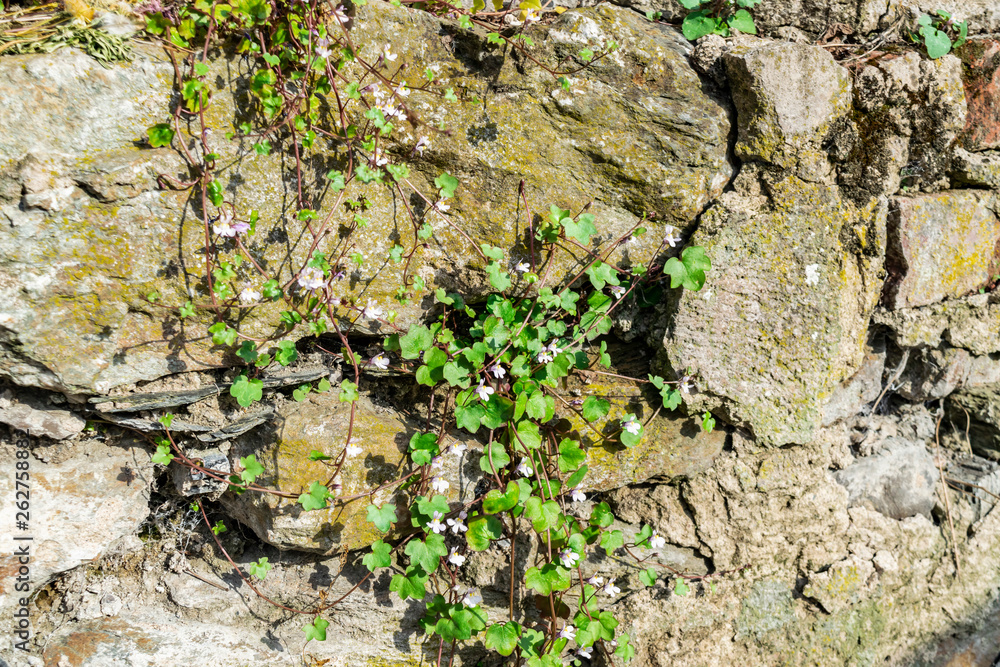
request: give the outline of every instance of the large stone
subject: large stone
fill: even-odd
[[[933,458],[922,443],[914,443],[898,438],[888,438],[879,454],[860,459],[855,463],[833,474],[837,481],[848,490],[850,497],[849,506],[866,506],[894,519],[902,519],[920,514],[928,516],[935,503],[936,486],[939,474]]]
[[[997,301],[998,293],[978,294],[929,306],[891,311],[877,309],[873,315],[873,323],[884,326],[891,330],[898,347],[939,347],[942,342],[968,350],[975,355],[989,355],[1000,351],[1000,305]]]
[[[100,557],[115,540],[134,533],[149,513],[148,503],[151,481],[146,471],[150,465],[149,455],[143,447],[126,437],[112,447],[98,441],[77,441],[70,446],[58,445],[56,452],[45,456],[48,462],[39,459],[39,447],[26,458],[17,457],[16,452],[27,452],[27,448],[15,447],[15,443],[31,441],[27,436],[18,435],[0,442],[0,458],[9,473],[0,478],[0,495],[10,499],[0,511],[0,571],[4,575],[0,584],[0,608],[7,609],[18,598],[30,594],[46,585],[59,574]],[[15,592],[15,576],[20,564],[14,550],[27,544],[30,554],[28,592]],[[24,484],[28,485],[28,519],[15,515],[15,491],[25,492]],[[26,462],[28,476],[15,488],[15,462]],[[22,529],[14,522],[25,519],[27,525]]]
[[[410,276],[423,277],[428,287],[479,293],[488,288],[473,243],[488,242],[503,249],[508,262],[526,259],[526,219],[517,186],[523,178],[531,210],[546,210],[551,203],[577,212],[592,201],[603,241],[625,233],[650,212],[660,221],[644,223],[654,231],[667,222],[686,230],[729,180],[733,167],[727,160],[729,110],[720,96],[705,87],[687,62],[688,43],[674,30],[612,5],[567,12],[549,26],[531,27],[537,57],[554,62],[594,41],[616,41],[622,48],[573,76],[567,92],[546,71],[524,66],[471,31],[452,35],[452,26],[422,11],[369,2],[356,16],[351,39],[370,50],[391,42],[401,61],[417,63],[400,73],[413,91],[406,104],[414,123],[385,148],[396,160],[408,155],[413,185],[433,192],[433,180],[446,168],[463,182],[445,219],[418,209],[435,227],[435,236],[409,265]],[[83,393],[103,393],[114,387],[171,373],[221,365],[227,357],[203,335],[210,311],[181,323],[169,311],[190,299],[203,304],[209,300],[203,281],[205,229],[186,192],[156,190],[157,173],[186,179],[186,167],[171,149],[137,149],[149,125],[168,117],[173,70],[160,53],[139,48],[134,61],[105,70],[85,56],[69,50],[0,59],[0,96],[6,132],[0,143],[0,363],[0,373],[22,384]],[[282,155],[261,156],[221,136],[245,111],[236,89],[246,84],[239,59],[214,61],[209,80],[219,83],[206,116],[215,129],[211,145],[220,155],[218,176],[240,216],[260,210],[256,234],[247,241],[251,252],[291,283],[310,252],[311,236],[286,214],[293,174]],[[422,317],[433,300],[419,296],[403,306],[392,300],[403,277],[403,266],[386,261],[394,243],[412,243],[407,207],[390,188],[354,182],[344,196],[367,203],[368,227],[353,234],[354,249],[368,259],[334,287],[344,299],[370,300],[398,311],[402,327]],[[282,306],[268,303],[242,314],[241,329],[258,338],[272,337]],[[419,90],[427,66],[462,97],[456,104]],[[663,235],[651,232],[615,254],[646,262]],[[306,195],[321,213],[341,212],[332,199],[322,200],[311,180]],[[234,282],[235,291],[260,283],[244,264]],[[332,147],[316,159],[324,174],[340,159]],[[414,154],[414,130],[432,140],[422,156]],[[346,328],[358,314],[341,306],[335,313]],[[219,244],[223,259],[235,254],[233,244]],[[144,298],[156,291],[157,305]]]
[[[850,112],[852,104],[851,77],[848,71],[836,63],[828,51],[819,47],[785,43],[755,42],[745,46],[738,46],[726,52],[724,59],[737,110],[739,133],[736,145],[736,155],[746,160],[761,160],[786,168],[797,168],[801,176],[810,180],[820,178],[829,170],[821,144],[835,123]]]
[[[879,295],[886,209],[875,200],[862,209],[837,198],[835,190],[789,177],[771,184],[773,208],[753,212],[751,201],[738,195],[726,196],[703,217],[703,224],[692,241],[705,247],[713,265],[702,292],[682,291],[674,313],[669,315],[663,343],[669,367],[677,374],[689,368],[698,378],[699,393],[692,398],[693,409],[718,409],[729,422],[749,428],[764,442],[779,444],[807,442],[823,417],[823,408],[837,384],[854,374],[864,360],[868,321]]]
[[[82,431],[86,424],[86,420],[69,410],[57,408],[47,404],[44,400],[21,394],[15,395],[12,391],[8,390],[0,394],[0,421],[36,437],[43,436],[57,440],[66,439]]]
[[[909,401],[923,402],[944,397],[963,387],[975,387],[1000,382],[1000,359],[995,355],[976,356],[961,348],[954,348],[947,345],[940,349],[911,349],[904,372],[900,376],[895,386],[898,394]]]
[[[965,296],[990,281],[997,257],[996,247],[1000,237],[1000,222],[994,212],[995,200],[993,196],[977,191],[952,191],[945,193],[893,199],[889,218],[886,268],[890,276],[886,283],[884,302],[889,309],[908,308],[932,304],[950,298]]]
[[[993,39],[974,39],[969,41],[958,51],[963,63],[963,80],[968,108],[967,120],[962,137],[963,144],[970,152],[993,148],[1000,148],[1000,56],[1000,41]]]
[[[856,373],[833,390],[823,412],[823,425],[827,426],[839,420],[850,418],[864,411],[866,405],[876,400],[881,393],[883,372],[886,356],[884,345],[878,345],[876,349],[872,349],[866,354],[861,366]]]

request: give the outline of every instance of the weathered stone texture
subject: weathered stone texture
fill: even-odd
[[[964,296],[986,284],[991,278],[990,270],[996,258],[996,247],[1000,237],[1000,223],[994,211],[995,198],[978,191],[952,191],[945,193],[907,198],[897,198],[893,201],[889,218],[886,267],[891,277],[887,282],[884,303],[891,309],[929,305],[945,299]]]
[[[968,108],[968,115],[962,138],[963,145],[971,152],[1000,147],[1000,42],[993,39],[974,39],[969,41],[958,51],[963,63],[963,80]]]
[[[864,458],[842,470],[835,473],[834,478],[849,491],[849,506],[866,506],[894,519],[902,519],[920,514],[928,516],[935,503],[935,487],[938,476],[938,471],[931,456],[922,443],[914,443],[899,439],[890,439],[883,445],[883,449],[876,455]]]

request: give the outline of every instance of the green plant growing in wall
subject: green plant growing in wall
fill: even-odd
[[[917,20],[917,31],[908,35],[912,41],[923,44],[929,57],[935,59],[942,57],[963,44],[966,40],[968,33],[968,20],[959,21],[959,17],[943,10],[939,10],[931,14],[921,14]]]
[[[735,30],[743,33],[756,34],[757,29],[749,9],[754,7],[762,0],[678,0],[685,9],[694,10],[685,16],[681,28],[682,32],[687,39],[694,41],[711,33],[727,37]]]

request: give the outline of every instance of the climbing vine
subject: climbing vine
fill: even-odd
[[[343,597],[301,610],[268,597],[258,586],[272,568],[266,557],[241,569],[221,547],[222,521],[211,524],[203,502],[196,505],[218,545],[250,588],[263,599],[311,619],[303,628],[307,640],[323,641],[335,606],[376,572],[392,570],[389,589],[401,599],[425,602],[422,630],[437,647],[437,665],[450,664],[458,643],[473,642],[532,667],[563,665],[565,655],[578,662],[598,651],[627,663],[636,651],[606,603],[622,592],[618,582],[583,572],[587,555],[621,553],[643,563],[635,549],[661,549],[666,541],[647,525],[632,540],[616,528],[608,503],[582,504],[587,498],[587,447],[634,448],[660,410],[676,410],[697,382],[693,376],[634,378],[658,396],[652,415],[616,414],[605,396],[569,396],[564,381],[580,372],[613,375],[606,339],[618,309],[655,302],[663,289],[701,290],[711,263],[701,246],[683,247],[678,229],[660,226],[662,239],[645,263],[616,259],[622,246],[651,232],[645,219],[616,238],[602,238],[595,215],[550,205],[546,214],[534,217],[523,186],[518,194],[530,223],[520,258],[470,237],[448,212],[460,181],[447,171],[437,174],[431,189],[418,187],[408,165],[446,129],[417,124],[408,100],[415,91],[455,105],[457,92],[439,81],[434,69],[399,61],[391,46],[358,44],[352,34],[355,7],[282,0],[201,1],[145,5],[146,31],[162,41],[173,64],[178,96],[169,118],[147,129],[148,145],[177,149],[188,162],[188,180],[161,175],[162,187],[189,191],[204,234],[203,281],[185,303],[167,303],[159,293],[148,294],[148,301],[183,320],[209,319],[211,342],[231,351],[243,366],[228,391],[243,408],[262,400],[265,370],[297,361],[296,338],[306,334],[333,340],[345,373],[337,388],[326,379],[296,387],[291,396],[300,401],[311,391],[334,391],[351,412],[340,450],[332,456],[315,450],[308,457],[328,466],[328,474],[291,493],[258,485],[265,468],[253,454],[240,458],[236,474],[202,467],[171,435],[172,416],[164,414],[154,462],[182,464],[229,485],[229,493],[267,493],[282,496],[308,512],[367,499],[366,519],[382,534],[362,555],[369,574]],[[411,377],[428,398],[427,426],[408,440],[408,463],[398,477],[360,495],[344,495],[337,483],[347,459],[359,453],[355,414],[367,373],[391,368]],[[291,251],[276,270],[263,260],[260,212],[240,210],[220,181],[220,156],[212,147],[219,135],[259,155],[279,153],[289,160],[294,207],[281,223],[287,238],[302,239],[301,263]],[[341,281],[368,261],[351,239],[371,223],[358,185],[382,187],[404,204],[410,229],[391,246],[388,261],[402,269],[394,303],[405,306],[424,296],[434,300],[429,319],[403,328],[393,305],[347,298]],[[408,5],[456,21],[461,29],[485,31],[487,44],[516,51],[568,88],[570,75],[615,51],[613,42],[582,49],[573,60],[549,65],[533,53],[525,27],[542,18],[538,0],[509,9],[495,0],[491,13],[477,0],[470,9],[434,0]],[[461,236],[478,259],[489,293],[475,295],[429,287],[414,270],[415,260],[441,228]],[[493,548],[502,540],[508,546],[510,575],[508,620],[489,623],[478,591],[460,586],[462,568],[470,554]],[[213,97],[211,52],[220,44],[232,44],[249,67],[244,80],[251,104],[225,133],[209,124]],[[476,456],[484,485],[468,503],[449,500],[449,482],[440,475],[445,456]],[[269,338],[254,337],[241,323],[254,308],[278,305],[282,327]],[[380,352],[366,359],[352,344],[350,333],[360,323],[387,332]],[[318,188],[311,175],[314,156],[326,152],[339,158]],[[514,606],[525,590],[538,599],[537,615]],[[686,594],[690,577],[659,564],[675,577],[675,593]],[[662,572],[644,563],[639,580],[652,587]],[[472,452],[455,436],[463,432],[482,441],[482,451]],[[388,489],[406,504],[373,502],[375,492]],[[588,437],[566,428],[560,414],[575,415]],[[515,572],[518,548],[534,554],[522,572]],[[418,83],[403,76],[404,68],[424,74]],[[701,428],[711,431],[715,421],[705,412]],[[418,130],[416,138],[402,131],[405,122]]]

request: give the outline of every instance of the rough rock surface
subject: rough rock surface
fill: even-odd
[[[966,389],[953,394],[948,401],[948,412],[952,423],[968,428],[969,438],[972,450],[982,456],[995,460],[1000,460],[1000,386],[995,385]]]
[[[34,436],[43,436],[58,440],[70,437],[82,431],[87,421],[70,410],[56,408],[43,402],[25,397],[17,399],[9,390],[0,394],[0,421],[14,428],[28,433]]]
[[[988,355],[1000,351],[1000,304],[996,300],[996,293],[988,294],[977,294],[961,299],[955,299],[921,308],[906,309],[895,311],[877,310],[873,316],[873,322],[887,327],[892,331],[897,345],[904,347],[938,347],[944,342],[956,347],[964,348],[975,355]]]
[[[889,309],[896,309],[928,305],[950,298],[965,296],[990,281],[997,262],[997,244],[1000,240],[1000,223],[994,211],[995,205],[993,196],[974,191],[952,191],[946,193],[894,199],[890,208],[886,264],[890,277],[887,281],[884,302]]]
[[[12,472],[0,479],[0,493],[11,500],[0,511],[0,572],[6,573],[0,585],[0,609],[9,610],[23,593],[15,593],[14,588],[18,562],[14,549],[23,545],[15,537],[31,536],[30,593],[38,590],[60,574],[101,557],[114,541],[134,533],[149,513],[148,504],[151,480],[144,468],[149,467],[149,455],[140,444],[126,437],[119,442],[106,444],[96,440],[83,440],[41,448],[35,445],[29,458],[16,458],[15,451],[29,451],[14,444],[27,438],[24,434],[0,439],[0,457]],[[15,461],[27,461],[29,508],[25,528],[18,528],[15,504],[15,487]]]
[[[882,449],[877,455],[864,458],[834,474],[836,480],[849,491],[849,507],[866,506],[894,519],[903,519],[921,514],[928,515],[935,504],[935,488],[938,472],[933,460],[922,443],[913,443],[898,438],[885,441]]]
[[[685,290],[668,322],[663,344],[669,366],[677,372],[690,368],[697,374],[700,394],[694,397],[695,409],[720,409],[729,422],[750,428],[762,440],[776,444],[807,442],[822,419],[823,406],[837,384],[854,374],[864,358],[868,320],[881,290],[880,272],[885,230],[885,207],[874,201],[861,210],[838,198],[829,186],[812,184],[792,176],[771,184],[772,206],[752,211],[752,200],[734,194],[724,197],[706,215],[694,241],[705,246],[714,266],[701,293]]]
[[[968,108],[968,115],[962,138],[964,146],[971,151],[978,151],[1000,147],[1000,69],[996,57],[1000,50],[1000,42],[994,39],[972,39],[960,50],[960,56],[964,65],[963,76]]]
[[[0,153],[0,373],[22,384],[74,392],[104,393],[115,386],[223,363],[220,349],[211,349],[198,322],[181,323],[144,299],[156,291],[163,305],[177,307],[189,299],[188,288],[197,290],[203,232],[199,216],[185,202],[186,194],[156,190],[156,173],[176,176],[183,166],[170,150],[135,147],[167,106],[172,77],[169,63],[155,52],[139,52],[135,61],[105,70],[81,53],[65,52],[0,59],[0,95],[5,127]],[[688,45],[672,27],[652,24],[633,12],[610,6],[567,13],[549,28],[534,28],[531,33],[545,53],[580,48],[589,40],[615,40],[622,49],[575,78],[569,92],[540,70],[524,75],[510,59],[499,59],[478,36],[455,46],[441,39],[442,23],[426,13],[374,2],[363,9],[355,28],[359,40],[379,44],[390,41],[405,60],[412,54],[440,71],[456,90],[480,91],[455,104],[442,106],[440,98],[414,93],[411,112],[449,124],[451,136],[435,134],[412,178],[421,187],[433,181],[443,163],[464,182],[448,216],[474,238],[503,248],[509,260],[523,259],[524,220],[519,217],[518,182],[525,177],[532,206],[555,204],[576,211],[592,200],[604,234],[623,234],[647,211],[685,229],[728,182],[734,169],[727,160],[729,113],[723,98],[705,89],[687,63]],[[218,138],[220,162],[235,165],[219,174],[239,211],[259,209],[262,222],[251,248],[281,266],[301,260],[308,248],[266,242],[267,238],[296,238],[280,219],[287,193],[280,186],[287,174],[279,157],[247,156],[248,149]],[[461,235],[441,224],[435,242],[412,269],[431,287],[481,289],[486,282]],[[396,238],[375,227],[354,236],[358,251],[370,260],[343,287],[345,294],[389,305],[403,269],[383,262]],[[378,188],[359,185],[347,195],[370,198],[369,218],[409,228],[399,203]],[[269,335],[277,322],[278,308],[261,305],[243,323],[250,335]],[[225,86],[216,93],[208,120],[230,126],[238,107]],[[636,257],[653,252],[661,235],[649,234],[629,249]],[[242,76],[236,60],[215,65],[220,82]],[[419,300],[399,312],[404,325],[425,313]],[[414,71],[409,84],[416,86],[421,75]],[[412,145],[391,148],[410,153]]]

